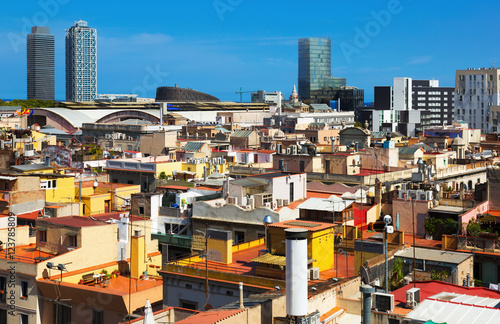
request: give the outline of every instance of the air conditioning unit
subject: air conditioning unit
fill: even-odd
[[[289,200],[287,199],[283,199],[283,206],[288,206],[289,204]]]
[[[406,306],[413,309],[420,303],[420,288],[412,288],[406,291]]]
[[[272,206],[274,207],[272,209],[274,210],[278,208],[277,206],[277,202],[273,202]]]
[[[425,192],[426,196],[426,200],[429,201],[433,199],[433,192],[431,191],[427,191]]]
[[[310,276],[309,274],[310,279],[314,280],[318,280],[319,278],[319,268],[317,267],[312,267],[314,268],[310,268],[309,270]]]
[[[398,193],[398,198],[400,199],[404,199],[406,192],[405,190],[399,190]]]
[[[417,198],[417,194],[415,190],[408,190],[408,197],[414,200],[418,199]]]
[[[34,151],[32,150],[25,150],[23,153],[24,156],[27,157],[33,157],[34,155]]]
[[[276,199],[277,207],[279,208],[283,206],[283,199]]]
[[[235,197],[229,196],[227,199],[227,204],[229,204],[236,205],[237,201],[237,198]]]
[[[272,205],[272,203],[270,202],[266,202],[265,205],[265,207],[271,209]]]
[[[420,193],[419,196],[419,200],[426,201],[427,199],[425,198],[427,198],[425,193]]]
[[[394,296],[395,295],[377,292],[372,294],[373,300],[373,308],[377,311],[385,311],[392,312],[394,309]]]

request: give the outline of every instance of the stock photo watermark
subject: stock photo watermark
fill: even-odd
[[[157,87],[160,86],[169,75],[169,73],[161,71],[159,63],[157,64],[154,69],[148,65],[145,69],[147,73],[142,80],[142,85],[134,87],[130,93],[136,93],[140,97],[147,97],[148,91],[156,90]]]
[[[368,47],[374,38],[380,34],[383,28],[386,28],[391,23],[393,16],[398,15],[402,12],[404,8],[399,0],[389,0],[385,9],[377,11],[371,10],[370,13],[371,19],[362,27],[358,26],[354,27],[355,34],[352,42],[342,42],[339,46],[347,62],[351,63],[353,56],[361,54],[362,50]]]
[[[212,4],[221,22],[224,21],[226,13],[231,12],[244,1],[242,0],[213,0]]]
[[[20,48],[24,47],[26,43],[26,35],[30,33],[32,26],[47,26],[51,18],[53,18],[59,13],[61,5],[64,5],[70,2],[70,0],[39,0],[37,3],[40,9],[33,14],[31,18],[24,17],[20,20],[22,20],[23,24],[19,32],[10,32],[6,35],[9,41],[12,48],[16,54],[20,52]]]

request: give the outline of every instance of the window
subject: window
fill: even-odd
[[[103,324],[103,311],[97,310],[93,310],[92,320],[92,324]]]
[[[72,323],[71,320],[71,307],[68,307],[63,305],[59,305],[54,303],[53,306],[53,315],[54,313],[53,320],[53,324],[67,324]],[[58,314],[56,319],[56,314]]]
[[[57,188],[57,180],[41,180],[40,183],[40,188],[43,189],[53,189]]]
[[[28,299],[28,282],[26,281],[21,281],[20,290],[20,297],[23,299]]]
[[[28,315],[26,314],[20,314],[20,323],[23,324],[27,324],[29,323],[28,319]]]
[[[196,302],[185,300],[179,299],[179,306],[182,308],[184,308],[193,310],[197,310],[198,308],[198,303]]]
[[[69,244],[67,244],[71,247],[77,247],[77,236],[75,235],[68,235],[68,240]]]
[[[46,242],[47,240],[47,231],[45,230],[41,231],[39,231],[39,238],[40,242]]]
[[[144,214],[144,208],[145,207],[141,206],[139,208],[139,214],[142,215]]]
[[[242,231],[235,231],[235,235],[234,244],[240,244],[245,242],[245,233]]]

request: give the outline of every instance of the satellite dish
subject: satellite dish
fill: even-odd
[[[441,189],[439,184],[436,184],[436,189],[439,193],[440,189]]]
[[[370,283],[370,279],[368,271],[363,265],[360,270],[361,274],[362,281],[366,284],[368,284]]]

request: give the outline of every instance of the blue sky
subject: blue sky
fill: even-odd
[[[409,0],[371,1],[324,1],[199,0],[183,1],[164,0],[139,2],[55,0],[25,1],[3,3],[0,15],[0,69],[0,98],[26,98],[26,51],[25,38],[32,25],[49,26],[56,39],[56,99],[64,99],[64,29],[70,27],[78,20],[86,20],[90,26],[98,30],[98,93],[137,93],[142,96],[155,97],[156,86],[176,84],[212,94],[223,100],[240,100],[236,92],[241,86],[245,90],[283,91],[288,97],[297,81],[297,39],[304,37],[330,37],[332,41],[332,75],[347,78],[348,85],[365,89],[365,101],[373,101],[373,87],[377,85],[391,85],[393,77],[407,76],[416,79],[439,79],[442,86],[454,86],[455,70],[470,67],[490,67],[496,60],[500,66],[500,43],[498,39],[498,13],[500,6],[499,1],[413,1]],[[243,99],[249,100],[249,93]]]

